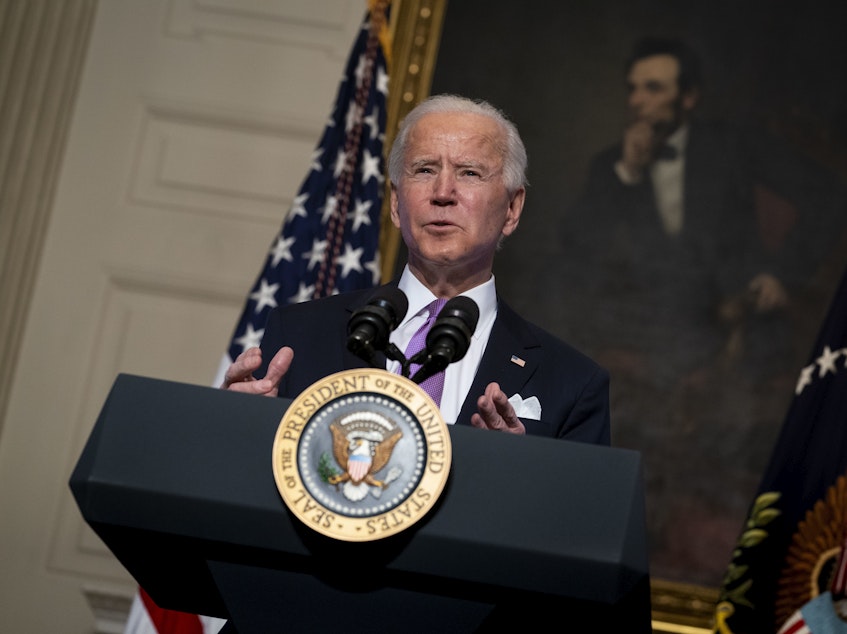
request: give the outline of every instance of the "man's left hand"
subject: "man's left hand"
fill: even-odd
[[[751,280],[748,286],[748,290],[752,298],[753,305],[757,313],[767,313],[776,310],[785,308],[789,302],[789,296],[787,291],[781,281],[773,275],[766,273],[760,273]]]
[[[471,423],[474,427],[518,434],[526,434],[526,428],[517,416],[513,407],[505,393],[501,390],[498,383],[493,382],[488,384],[484,393],[477,401],[478,411],[471,418]]]

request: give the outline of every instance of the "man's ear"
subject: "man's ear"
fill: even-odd
[[[395,184],[391,181],[390,186],[390,216],[393,224],[399,229],[400,227],[400,221],[398,209],[399,203]]]
[[[502,233],[504,237],[511,235],[516,230],[520,220],[525,200],[526,191],[524,187],[520,187],[511,197]]]

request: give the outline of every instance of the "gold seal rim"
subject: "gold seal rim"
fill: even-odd
[[[358,542],[379,540],[407,530],[427,516],[442,494],[449,476],[452,459],[452,446],[448,428],[436,404],[422,388],[408,378],[379,369],[366,368],[341,371],[320,379],[304,390],[292,401],[284,414],[276,431],[272,451],[272,464],[275,483],[286,506],[299,521],[316,532],[338,540]],[[311,474],[307,475],[305,483],[302,471],[310,468],[317,474],[316,464],[303,464],[302,452],[309,453],[309,443],[316,424],[336,407],[364,407],[375,404],[407,414],[399,416],[410,426],[418,454],[424,448],[419,478],[413,482],[413,490],[381,512],[370,511],[361,516],[324,503],[315,493]],[[337,486],[326,482],[327,487]],[[381,505],[371,502],[376,508]]]

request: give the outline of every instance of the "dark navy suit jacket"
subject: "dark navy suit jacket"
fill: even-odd
[[[525,399],[536,395],[542,407],[542,421],[522,419],[529,434],[604,445],[610,445],[609,376],[606,370],[568,344],[522,318],[498,298],[498,313],[473,383],[458,417],[457,424],[470,424],[471,415],[477,411],[476,402],[488,383],[496,381],[508,397],[518,393]],[[346,349],[347,325],[353,311],[367,302],[374,290],[368,289],[274,309],[270,314],[261,346],[265,365],[282,346],[291,346],[295,354],[293,364],[279,386],[279,397],[294,398],[315,382],[333,373],[349,369],[368,367],[367,363]],[[385,368],[385,356],[378,353],[376,363]],[[266,365],[257,372],[258,377],[265,376]],[[513,355],[525,363],[513,363]]]

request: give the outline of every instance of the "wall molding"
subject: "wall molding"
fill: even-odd
[[[29,0],[25,2],[9,2],[0,14],[0,360],[0,433],[4,421],[34,285],[38,272],[58,177],[98,0]]]

